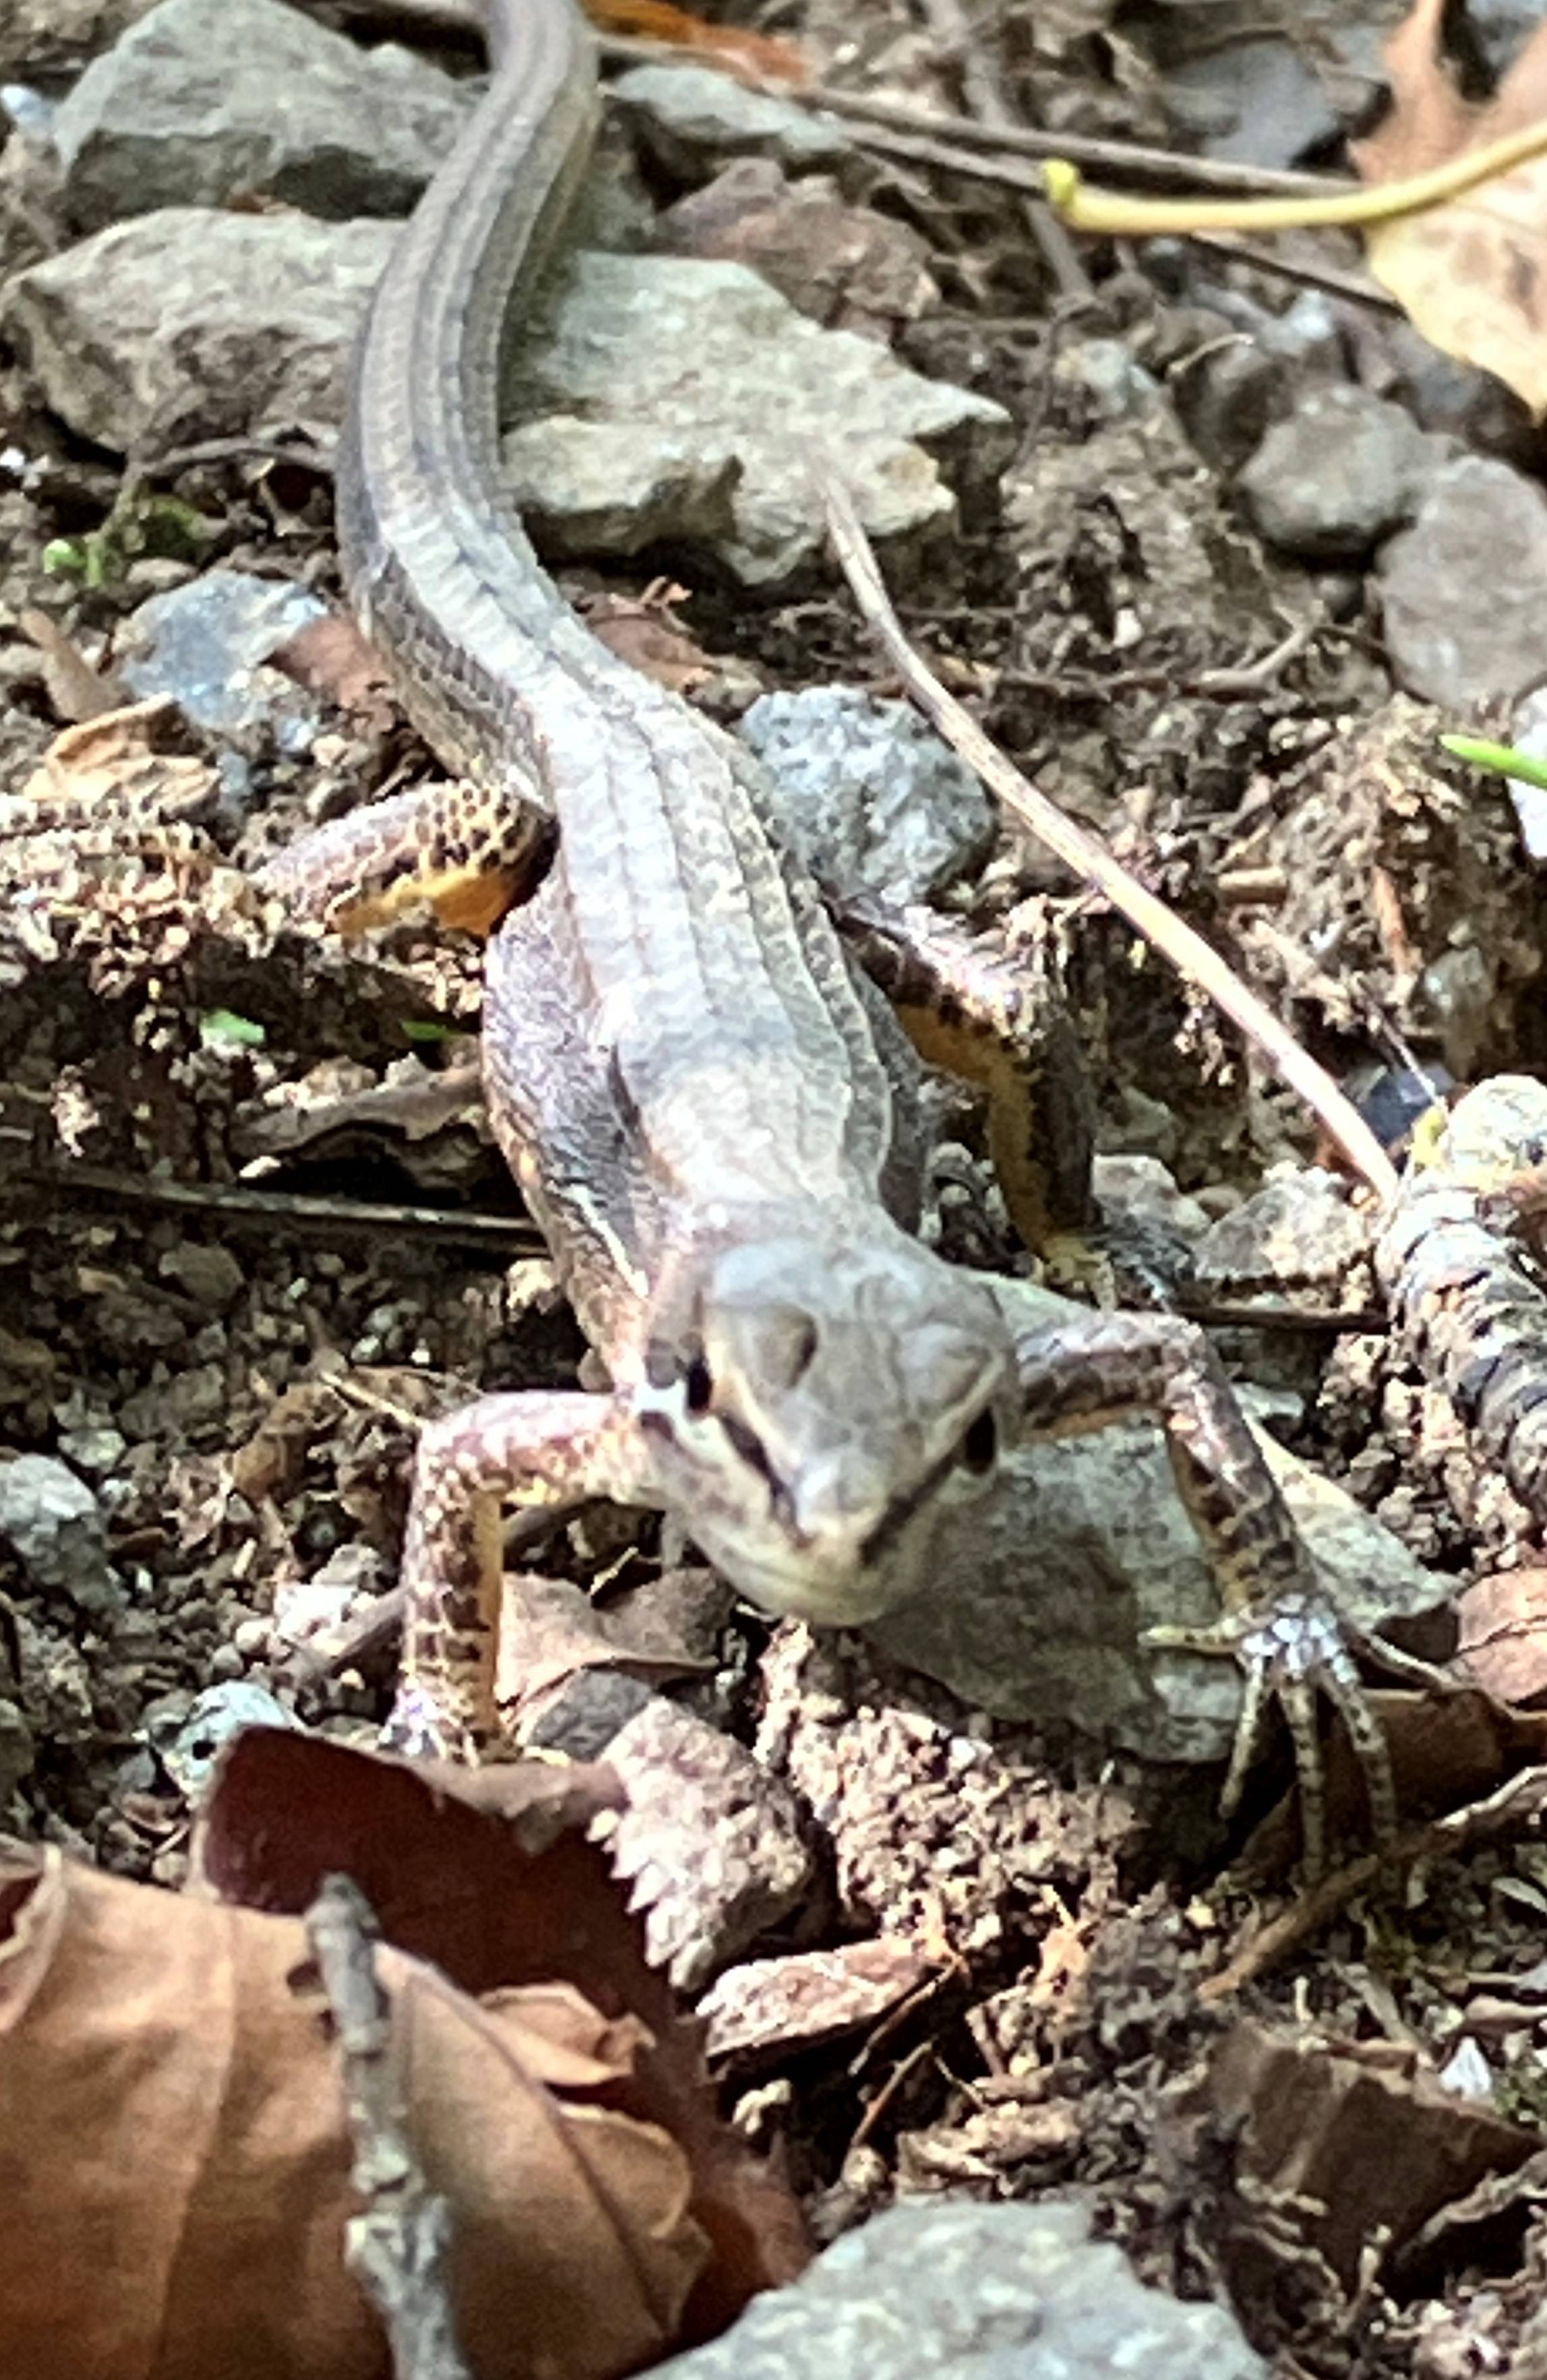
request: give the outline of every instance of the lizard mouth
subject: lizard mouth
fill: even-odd
[[[909,1526],[932,1485],[926,1481],[920,1492],[904,1500],[907,1510],[889,1514],[877,1528],[859,1542],[847,1535],[830,1543],[752,1533],[730,1521],[721,1524],[695,1516],[694,1536],[706,1555],[738,1591],[768,1613],[806,1620],[825,1626],[855,1626],[874,1619],[906,1598],[919,1585],[927,1539],[921,1532],[909,1554]]]

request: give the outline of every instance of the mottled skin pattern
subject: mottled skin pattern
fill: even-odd
[[[1402,1339],[1423,1371],[1450,1398],[1484,1454],[1538,1520],[1547,1524],[1547,1280],[1541,1258],[1541,1218],[1547,1209],[1547,1086],[1529,1076],[1498,1076],[1468,1093],[1414,1164],[1378,1247],[1378,1265]]]
[[[932,1541],[946,1511],[989,1488],[1003,1444],[1025,1429],[1083,1428],[1139,1403],[1165,1423],[1182,1488],[1216,1563],[1229,1617],[1206,1640],[1244,1662],[1251,1689],[1232,1783],[1239,1781],[1263,1695],[1276,1693],[1290,1711],[1306,1798],[1308,1857],[1320,1857],[1320,1769],[1310,1701],[1327,1688],[1365,1754],[1378,1824],[1391,1820],[1384,1753],[1281,1499],[1209,1350],[1196,1334],[1151,1320],[1103,1321],[1017,1348],[988,1290],[907,1236],[895,1065],[813,885],[781,849],[761,776],[737,746],[600,647],[562,603],[498,490],[496,395],[501,341],[581,172],[594,106],[591,48],[570,0],[495,0],[493,89],[419,208],[384,274],[358,358],[338,480],[341,541],[350,592],[418,723],[471,789],[345,820],[280,864],[269,880],[316,914],[337,914],[364,870],[392,906],[394,885],[512,876],[551,840],[546,873],[489,945],[483,1046],[491,1117],[613,1387],[607,1395],[490,1395],[423,1432],[403,1566],[409,1608],[395,1738],[410,1748],[475,1755],[491,1741],[502,1503],[565,1507],[597,1495],[673,1512],[729,1579],[765,1608],[834,1624],[862,1621],[928,1587]]]

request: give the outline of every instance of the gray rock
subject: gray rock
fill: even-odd
[[[517,1738],[523,1748],[555,1755],[575,1761],[592,1761],[603,1757],[606,1748],[625,1725],[640,1714],[653,1699],[652,1689],[626,1671],[587,1667],[576,1670],[541,1707],[530,1723],[518,1726]]]
[[[25,84],[8,82],[0,86],[0,107],[14,131],[30,140],[52,141],[57,111],[56,104],[41,92]]]
[[[604,1840],[616,1876],[632,1884],[630,1907],[643,1912],[651,1963],[667,1968],[678,1989],[692,1990],[747,1949],[808,1897],[815,1870],[801,1838],[794,1796],[741,1745],[682,1706],[653,1695],[607,1742],[605,1759],[626,1788],[627,1807],[598,1821],[593,1831]]]
[[[1205,155],[1274,168],[1289,167],[1311,150],[1338,137],[1341,128],[1323,89],[1296,45],[1284,37],[1270,37],[1218,42],[1167,73],[1162,94],[1168,112],[1181,128],[1196,136]]]
[[[1234,1297],[1267,1288],[1279,1293],[1310,1283],[1334,1288],[1349,1267],[1372,1248],[1370,1217],[1352,1205],[1343,1178],[1310,1167],[1269,1184],[1212,1225],[1195,1250],[1194,1278],[1200,1292]]]
[[[746,267],[700,260],[622,258],[585,250],[573,261],[549,334],[519,358],[512,404],[523,421],[504,442],[513,493],[540,545],[559,555],[581,550],[573,522],[614,521],[608,551],[633,552],[645,540],[628,516],[648,453],[664,454],[678,474],[688,454],[738,459],[729,532],[708,540],[716,561],[747,585],[784,584],[820,552],[825,531],[811,459],[832,442],[869,530],[881,540],[915,537],[950,523],[956,508],[947,480],[965,490],[990,483],[1009,457],[1014,433],[1004,408],[964,390],[920,377],[862,337],[813,325]],[[658,517],[650,534],[678,533]],[[582,461],[590,477],[583,490],[575,485]]]
[[[14,277],[0,294],[0,328],[18,340],[54,410],[81,435],[119,453],[137,445],[296,425],[323,432],[340,420],[349,346],[397,231],[386,222],[323,225],[297,214],[250,215],[175,207],[108,228]]]
[[[1490,72],[1500,79],[1508,71],[1524,42],[1541,28],[1542,20],[1541,0],[1468,0],[1467,20],[1481,45]]]
[[[162,1257],[159,1269],[162,1274],[175,1280],[180,1288],[198,1304],[214,1313],[224,1313],[234,1304],[249,1276],[248,1271],[229,1249],[215,1243],[179,1241]]]
[[[1236,481],[1254,524],[1270,544],[1316,561],[1357,556],[1369,552],[1383,536],[1411,516],[1426,488],[1454,450],[1450,442],[1421,431],[1404,409],[1353,385],[1311,390],[1287,418],[1272,428]]]
[[[1059,347],[1053,364],[1052,380],[1060,387],[1079,389],[1091,398],[1101,420],[1120,421],[1149,411],[1160,395],[1160,384],[1153,374],[1135,358],[1125,342],[1111,336],[1073,341]]]
[[[160,1718],[149,1713],[144,1730],[173,1781],[190,1802],[198,1802],[207,1786],[219,1755],[235,1736],[250,1726],[298,1728],[296,1718],[267,1689],[253,1682],[240,1681],[218,1683],[195,1696],[181,1713],[173,1705]]]
[[[1001,1718],[1071,1723],[1093,1739],[1152,1760],[1208,1763],[1227,1755],[1240,1703],[1240,1678],[1232,1661],[1158,1650],[1142,1640],[1153,1625],[1206,1625],[1220,1614],[1219,1585],[1179,1500],[1158,1425],[1130,1421],[1079,1438],[1018,1448],[1005,1460],[993,1497],[966,1509],[942,1535],[928,1591],[867,1631],[886,1651]],[[1443,1607],[1451,1590],[1354,1501],[1267,1439],[1261,1439],[1335,1605],[1363,1628]],[[1017,1333],[1086,1311],[1026,1282],[993,1282]]]
[[[127,1440],[116,1427],[109,1424],[96,1423],[61,1431],[58,1440],[60,1451],[73,1467],[99,1477],[110,1473],[121,1460],[127,1450]]]
[[[819,115],[791,101],[755,91],[725,73],[691,66],[645,65],[630,70],[611,86],[611,98],[624,112],[641,147],[675,179],[687,185],[702,181],[728,158],[750,155],[774,159],[791,173],[823,169],[850,181],[869,174],[844,124],[835,117]]]
[[[770,159],[746,157],[731,161],[710,184],[680,200],[660,218],[658,244],[675,253],[745,263],[761,274],[804,314],[820,322],[888,337],[894,326],[918,320],[938,305],[941,292],[928,270],[929,249],[921,236],[895,218],[845,199],[829,175],[812,175],[791,182]]]
[[[1517,698],[1547,675],[1547,496],[1540,486],[1500,461],[1464,455],[1448,464],[1432,480],[1411,525],[1382,549],[1377,566],[1388,655],[1400,686],[1446,707],[1459,725],[1482,704]]]
[[[895,2207],[835,2241],[794,2286],[759,2296],[722,2338],[655,2366],[656,2380],[828,2380],[884,2374],[887,2380],[1113,2380],[1117,2374],[1143,2374],[1146,2380],[1265,2380],[1266,2369],[1222,2305],[1177,2301],[1140,2283],[1118,2248],[1090,2240],[1090,2214],[1074,2201],[1048,2199],[1036,2204],[977,2204],[950,2199]]]
[[[724,552],[735,543],[742,465],[734,435],[695,435],[690,425],[626,431],[619,423],[554,416],[509,433],[505,443],[506,460],[517,481],[515,492],[524,521],[545,553],[560,559],[603,554],[628,557],[667,540]]]
[[[473,92],[396,45],[367,50],[275,0],[162,0],[83,72],[57,110],[55,128],[69,218],[84,231],[177,203],[215,206],[234,197],[268,196],[331,219],[406,213],[473,104]]]
[[[1235,472],[1261,444],[1278,402],[1285,368],[1243,331],[1205,348],[1174,373],[1170,385],[1179,418],[1192,444],[1206,460],[1222,472]]]
[[[93,1492],[66,1464],[51,1455],[23,1454],[0,1463],[0,1536],[9,1542],[32,1586],[46,1595],[62,1596],[86,1614],[102,1614],[122,1608],[124,1590],[107,1558],[104,1512]]]
[[[1297,370],[1305,380],[1321,380],[1336,384],[1347,376],[1347,361],[1342,327],[1331,299],[1322,290],[1302,290],[1280,314],[1252,305],[1257,337],[1268,352]],[[1216,302],[1228,311],[1228,300],[1240,293],[1222,291]]]
[[[259,727],[268,730],[282,752],[304,754],[323,722],[323,710],[289,674],[268,664],[270,655],[310,622],[325,614],[326,607],[305,588],[226,568],[213,568],[184,586],[140,604],[124,627],[120,666],[126,681],[137,696],[170,695],[192,722],[225,737],[240,735]],[[189,1243],[172,1254],[196,1269],[227,1252]]]
[[[4,1811],[17,1789],[31,1771],[35,1762],[35,1744],[30,1727],[21,1708],[9,1697],[0,1697],[0,1812]]]
[[[1343,386],[1349,377],[1342,327],[1328,299],[1319,291],[1302,291],[1282,313],[1275,313],[1242,289],[1210,282],[1200,304],[1171,309],[1158,318],[1151,340],[1167,369],[1167,384],[1192,442],[1217,468],[1235,471],[1260,443],[1271,423],[1285,415],[1317,385]]]
[[[1127,1152],[1120,1154],[1098,1154],[1092,1161],[1091,1189],[1104,1223],[1119,1223],[1188,1243],[1198,1240],[1211,1226],[1208,1212],[1194,1197],[1181,1191],[1169,1169],[1155,1156]]]
[[[905,702],[877,699],[859,688],[837,685],[764,696],[749,707],[740,723],[741,735],[770,772],[782,821],[796,851],[834,889],[847,898],[868,893],[895,904],[922,900],[969,868],[986,850],[995,833],[995,811],[975,778]]]
[[[1383,392],[1400,401],[1423,429],[1451,434],[1468,451],[1495,455],[1531,474],[1541,455],[1540,431],[1528,405],[1491,371],[1449,356],[1424,338],[1413,324],[1401,320],[1382,327],[1376,357],[1383,374]]]

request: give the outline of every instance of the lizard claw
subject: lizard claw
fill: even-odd
[[[1245,1674],[1244,1698],[1220,1805],[1226,1817],[1236,1808],[1256,1752],[1269,1699],[1279,1704],[1291,1734],[1301,1804],[1304,1872],[1308,1882],[1315,1883],[1324,1871],[1326,1837],[1325,1768],[1316,1720],[1317,1694],[1324,1694],[1344,1721],[1363,1774],[1375,1840],[1381,1851],[1390,1850],[1397,1832],[1395,1791],[1386,1740],[1359,1678],[1353,1653],[1367,1645],[1376,1659],[1400,1672],[1420,1671],[1431,1683],[1434,1673],[1377,1640],[1365,1640],[1318,1590],[1297,1587],[1279,1594],[1269,1605],[1231,1612],[1205,1627],[1159,1626],[1145,1631],[1145,1641],[1156,1646],[1236,1659]]]

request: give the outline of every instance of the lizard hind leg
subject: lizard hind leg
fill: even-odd
[[[1073,1244],[1091,1217],[1090,1168],[1095,1138],[1095,1103],[1079,1041],[1045,953],[1011,954],[972,934],[961,921],[916,904],[901,908],[859,899],[836,903],[839,925],[869,977],[887,994],[920,1059],[983,1089],[987,1096],[990,1153],[1015,1228],[1027,1247],[1043,1256]]]
[[[283,901],[294,915],[311,917],[347,936],[391,922],[420,904],[432,907],[443,924],[487,936],[508,907],[532,889],[553,842],[551,824],[513,789],[493,789],[457,779],[439,782],[358,808],[274,854],[253,874],[260,890]]]

